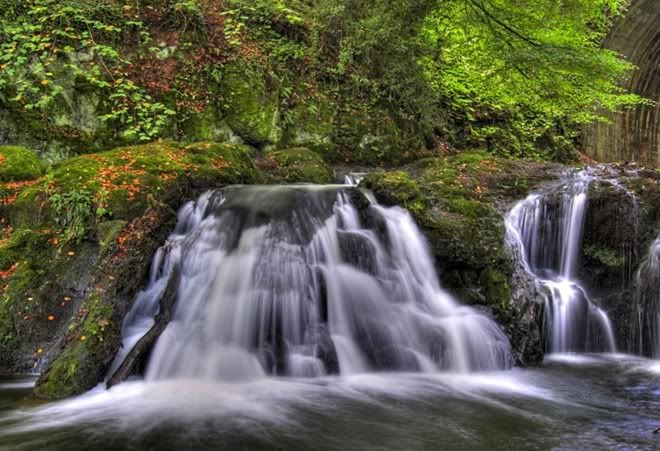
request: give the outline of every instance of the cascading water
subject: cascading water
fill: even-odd
[[[357,186],[364,178],[367,174],[362,172],[353,172],[346,174],[344,177],[344,184],[346,185],[353,186]]]
[[[110,371],[117,369],[135,344],[152,326],[170,278],[178,278],[175,306],[169,323],[154,345],[145,373],[146,380],[197,378],[216,380],[248,380],[271,374],[301,377],[381,371],[481,371],[508,368],[511,361],[509,341],[491,319],[457,303],[440,286],[426,242],[407,211],[368,204],[359,189],[339,186],[295,186],[287,187],[231,187],[209,193],[182,208],[176,230],[154,258],[149,284],[137,299],[123,327],[123,347]],[[360,209],[350,199],[359,199]]]
[[[548,340],[548,351],[556,353],[591,351],[615,351],[615,342],[610,321],[606,313],[591,302],[585,290],[577,280],[578,267],[580,256],[589,185],[593,177],[586,172],[581,172],[566,179],[556,187],[545,192],[531,195],[514,206],[506,216],[507,240],[514,254],[526,271],[535,278],[537,286],[546,299],[546,320],[545,327]]]
[[[634,299],[634,309],[635,315],[632,327],[633,347],[632,351],[642,355],[650,356],[660,360],[660,237],[651,244],[646,260],[642,262],[636,275],[636,279]]]

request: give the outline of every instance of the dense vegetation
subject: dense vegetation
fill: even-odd
[[[305,144],[323,152],[327,159],[371,163],[380,160],[395,164],[447,142],[459,148],[480,147],[504,155],[571,159],[578,125],[598,119],[601,112],[635,104],[641,99],[621,91],[618,83],[632,67],[617,55],[598,46],[611,21],[624,11],[626,0],[586,0],[521,2],[512,0],[409,0],[405,1],[323,0],[28,0],[0,0],[0,122],[10,131],[0,141],[23,135],[35,136],[32,146],[53,161],[73,153],[108,148],[118,143],[147,142],[159,138],[231,140],[282,147]]]

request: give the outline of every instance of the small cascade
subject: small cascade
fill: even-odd
[[[177,224],[174,231],[168,238],[165,244],[158,249],[152,260],[148,283],[146,288],[138,294],[134,302],[134,306],[125,317],[122,328],[122,345],[110,368],[109,375],[113,374],[126,358],[129,352],[138,342],[154,325],[154,319],[159,311],[159,304],[168,284],[173,268],[179,264],[182,256],[182,246],[188,234],[197,229],[209,210],[212,201],[217,201],[210,192],[206,192],[195,201],[188,202],[179,210]]]
[[[440,287],[426,241],[406,210],[370,205],[357,209],[350,200],[362,194],[354,188],[341,186],[292,186],[288,187],[230,187],[209,193],[181,208],[178,227],[155,256],[149,284],[137,298],[123,328],[123,347],[112,367],[118,369],[134,345],[151,329],[169,279],[178,278],[176,300],[171,319],[153,347],[144,373],[147,380],[191,378],[230,381],[243,381],[273,375],[303,377],[383,371],[482,371],[508,368],[511,364],[510,343],[499,327],[489,318],[459,304]]]
[[[641,264],[636,275],[636,279],[634,298],[634,315],[632,327],[632,351],[639,354],[660,359],[660,241],[660,237],[651,244],[647,257]]]
[[[516,204],[506,216],[507,240],[514,255],[525,270],[535,278],[538,289],[546,299],[546,318],[544,326],[548,342],[548,351],[555,353],[594,351],[616,351],[615,342],[611,324],[606,313],[593,303],[577,279],[578,268],[581,255],[583,229],[588,200],[589,185],[593,178],[588,172],[583,171],[564,180],[558,185],[542,193],[533,194]]]
[[[353,186],[357,186],[364,178],[367,174],[368,173],[360,172],[353,172],[346,174],[344,177],[344,184],[346,185]]]

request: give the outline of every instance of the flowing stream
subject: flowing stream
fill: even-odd
[[[512,370],[509,341],[491,317],[460,304],[441,287],[425,240],[406,210],[378,206],[370,195],[350,186],[231,187],[208,192],[181,208],[176,228],[154,257],[149,280],[123,324],[123,345],[109,371],[108,378],[120,371],[155,329],[159,331],[127,381],[106,390],[105,383],[77,398],[46,404],[29,398],[34,378],[0,379],[0,449],[22,450],[153,449],[332,449],[656,449],[659,443],[652,431],[660,425],[660,362],[616,353],[607,315],[591,302],[576,277],[590,175],[581,173],[544,192],[535,194],[515,205],[506,217],[507,237],[514,253],[546,298],[549,350],[553,351],[539,367]],[[658,282],[658,258],[655,246],[637,276],[651,284]],[[158,329],[162,311],[171,297],[171,317]],[[597,354],[571,354],[576,351],[611,351]],[[349,185],[359,181],[359,175],[346,178]],[[646,297],[638,305],[650,305]]]
[[[525,271],[533,276],[540,291],[545,298],[547,349],[553,353],[596,351],[615,352],[616,346],[611,324],[607,314],[590,300],[588,294],[577,279],[579,259],[582,251],[582,236],[588,200],[589,185],[593,178],[586,170],[569,176],[558,185],[540,193],[532,194],[515,205],[506,216],[507,240]]]

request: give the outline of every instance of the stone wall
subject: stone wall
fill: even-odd
[[[611,124],[602,123],[588,127],[584,133],[584,150],[591,157],[597,160],[606,162],[623,161],[635,161],[649,166],[660,167],[660,0],[633,0],[627,14],[615,24],[605,42],[605,46],[620,53],[638,67],[627,82],[625,87],[636,93],[658,102],[653,106],[643,106],[618,115],[611,115]]]

